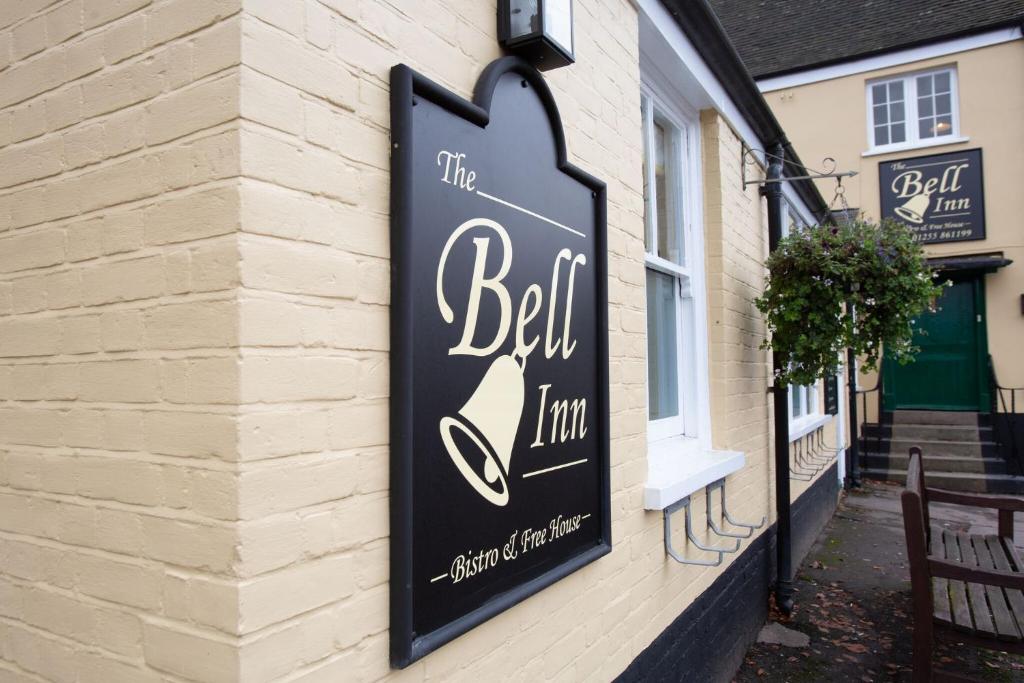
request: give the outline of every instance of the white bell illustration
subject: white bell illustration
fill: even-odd
[[[924,222],[925,214],[930,203],[930,193],[922,193],[912,196],[903,206],[895,208],[895,213],[902,218],[914,224],[921,224]]]
[[[450,458],[467,481],[480,495],[495,505],[504,506],[509,501],[508,475],[513,446],[521,419],[524,402],[524,388],[523,367],[509,354],[495,359],[475,391],[456,416],[441,418],[440,433]],[[461,431],[475,447],[472,452],[463,452],[453,435],[454,430]]]

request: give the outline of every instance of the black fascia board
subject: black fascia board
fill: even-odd
[[[997,30],[1001,28],[1020,28],[1024,33],[1024,18],[1020,17],[1010,19],[930,37],[899,44],[800,65],[763,73],[757,74],[754,80],[758,81],[795,74],[812,70],[884,55],[925,46],[936,43],[948,41]]]
[[[803,165],[755,82],[726,33],[718,18],[705,0],[661,0],[663,5],[696,48],[712,72],[766,147],[781,143],[788,163],[783,173],[802,176],[802,173],[791,173],[794,168],[802,169]],[[795,180],[790,182],[800,198],[811,209],[818,222],[833,222],[829,208],[812,180]],[[780,49],[784,49],[784,36],[779,36]]]

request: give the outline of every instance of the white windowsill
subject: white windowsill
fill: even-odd
[[[743,468],[746,459],[743,452],[701,449],[693,453],[683,453],[678,450],[663,447],[649,450],[648,461],[648,475],[644,491],[644,507],[649,510],[661,510],[708,485],[726,476]]]
[[[826,414],[827,415],[811,415],[803,417],[797,420],[791,420],[789,426],[789,439],[791,443],[827,424],[834,416]]]
[[[862,153],[862,157],[870,157],[919,149],[965,143],[969,142],[970,137],[945,137],[930,140],[923,142],[905,143],[883,147],[873,148]]]

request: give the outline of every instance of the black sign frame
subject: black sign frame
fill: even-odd
[[[611,534],[608,357],[607,226],[606,184],[568,162],[561,121],[555,101],[540,72],[519,57],[503,57],[491,63],[480,75],[471,103],[401,63],[391,69],[391,286],[390,537],[390,654],[392,667],[403,668],[455,638],[611,551]],[[408,264],[418,256],[413,250],[414,210],[411,200],[413,185],[413,108],[421,98],[484,130],[491,119],[492,97],[500,79],[512,72],[537,94],[546,113],[556,147],[557,169],[591,190],[594,206],[595,303],[597,376],[596,381],[596,454],[599,499],[593,515],[598,518],[598,540],[591,546],[550,569],[494,597],[468,613],[426,633],[414,632],[414,597],[413,554],[415,502],[414,498],[413,383],[414,288],[423,286],[414,280]]]
[[[903,223],[914,233],[915,239],[922,244],[932,244],[986,240],[984,175],[983,152],[981,147],[959,151],[880,161],[878,169],[880,215],[882,219],[892,219]],[[976,170],[966,175],[964,182],[970,185],[963,192],[953,197],[940,197],[937,201],[959,203],[966,199],[975,202],[968,212],[962,212],[958,209],[950,209],[955,213],[927,215],[910,205],[916,200],[928,207],[931,193],[921,197],[894,196],[892,184],[904,169],[932,168],[946,163],[953,164],[959,161],[976,162]],[[934,223],[935,217],[960,219],[953,222]],[[938,178],[944,185],[946,169],[942,169]]]

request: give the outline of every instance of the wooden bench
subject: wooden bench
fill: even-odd
[[[937,639],[1024,655],[1024,566],[1013,544],[1013,512],[1024,511],[1024,500],[1018,497],[954,492],[925,486],[920,447],[912,447],[907,474],[907,486],[901,497],[911,577],[914,620],[913,647],[913,681],[968,680],[932,670],[932,644]],[[931,501],[998,510],[998,535],[969,534],[944,530],[931,531],[928,506]]]

